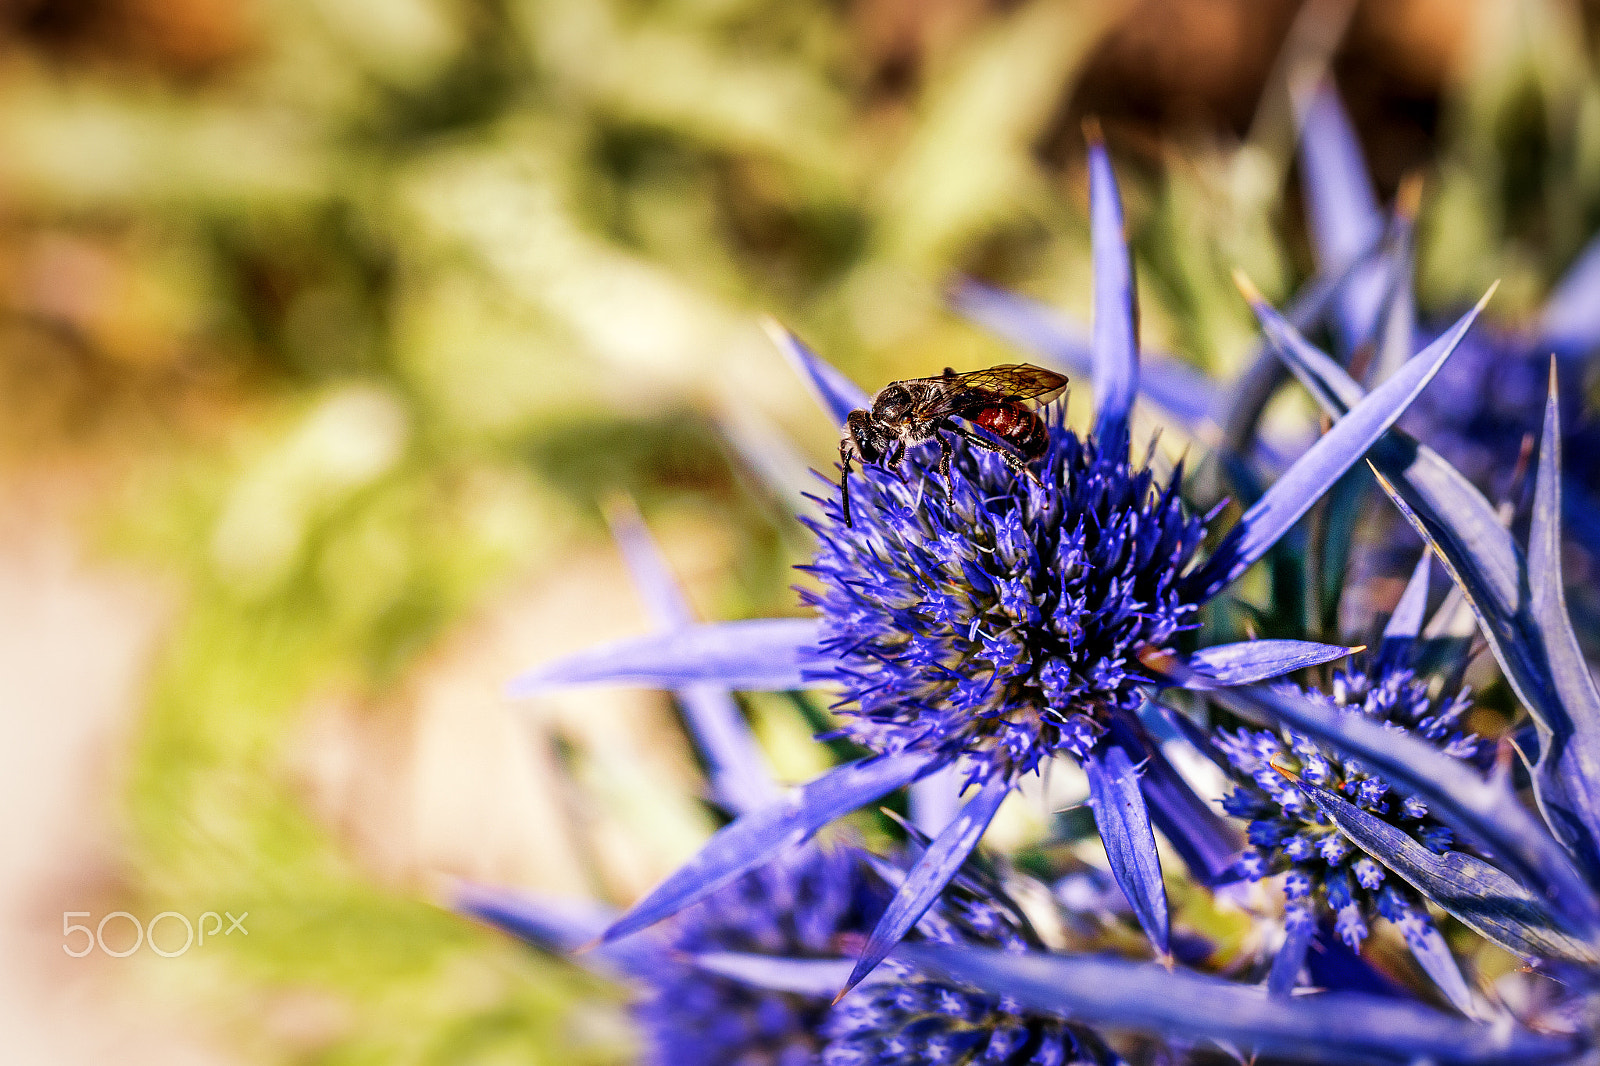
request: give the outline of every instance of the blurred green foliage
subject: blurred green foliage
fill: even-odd
[[[745,464],[779,431],[822,466],[832,437],[757,329],[756,313],[777,314],[864,383],[1004,359],[1010,353],[942,311],[939,290],[955,272],[975,271],[1087,315],[1087,239],[1070,104],[1088,58],[1131,5],[1082,0],[931,4],[910,17],[890,3],[781,3],[774,0],[287,0],[240,10],[228,54],[200,75],[18,51],[0,69],[0,186],[5,192],[0,336],[18,410],[48,408],[73,427],[87,418],[136,454],[111,541],[177,576],[184,605],[156,671],[135,748],[127,807],[134,892],[160,908],[251,910],[253,935],[190,969],[183,994],[218,1005],[244,1046],[275,1062],[614,1062],[627,1047],[614,1021],[590,1024],[571,1006],[598,988],[571,970],[532,958],[420,901],[421,885],[380,883],[305,806],[288,769],[297,724],[309,700],[332,691],[394,716],[425,654],[515,580],[535,579],[604,537],[595,502],[619,490],[731,540],[733,565],[710,595],[724,615],[788,610],[797,531]],[[1424,298],[1447,305],[1506,273],[1517,305],[1528,307],[1600,220],[1600,83],[1574,10],[1546,4],[1487,5],[1423,223]],[[1241,265],[1276,299],[1288,294],[1306,270],[1281,129],[1245,141],[1204,126],[1155,151],[1109,124],[1126,180],[1147,341],[1227,374],[1247,349],[1254,330],[1227,277]],[[259,1024],[257,1003],[295,989],[338,1003],[328,1030],[298,1043]],[[794,741],[806,728],[795,707],[773,698],[753,708],[762,735]],[[778,751],[779,768],[806,766],[812,755]],[[756,454],[795,479],[793,458]]]

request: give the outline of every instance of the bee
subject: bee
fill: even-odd
[[[847,433],[840,442],[842,512],[847,526],[852,526],[848,487],[852,461],[898,470],[909,445],[936,440],[941,450],[938,467],[948,487],[951,483],[952,444],[947,432],[961,437],[972,445],[998,453],[1016,473],[1041,484],[1028,465],[1044,455],[1049,444],[1048,428],[1033,407],[1047,403],[1067,389],[1067,377],[1030,364],[1012,364],[958,374],[948,366],[940,376],[891,382],[876,394],[869,409],[857,409],[848,414]],[[957,417],[991,432],[1000,444],[951,420]]]

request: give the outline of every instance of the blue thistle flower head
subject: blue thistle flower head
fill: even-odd
[[[1413,941],[1429,923],[1419,896],[1370,855],[1356,847],[1300,786],[1301,781],[1326,789],[1405,834],[1437,855],[1455,847],[1454,833],[1431,813],[1425,801],[1395,789],[1376,769],[1292,729],[1273,730],[1242,729],[1217,731],[1215,741],[1232,767],[1238,787],[1223,804],[1230,814],[1248,820],[1249,847],[1241,858],[1241,870],[1252,880],[1282,874],[1284,891],[1295,923],[1332,914],[1338,935],[1353,949],[1358,949],[1373,917],[1381,916],[1400,925]],[[1448,694],[1436,694],[1427,679],[1374,655],[1363,667],[1336,670],[1329,692],[1283,684],[1280,688],[1340,713],[1360,715],[1393,731],[1422,739],[1454,759],[1475,761],[1484,741],[1460,729],[1460,718],[1471,707],[1471,691],[1464,687]]]
[[[877,978],[833,1002],[830,986],[808,987],[804,979],[788,983],[784,976],[818,960],[840,962],[857,951],[893,893],[887,879],[904,876],[897,867],[849,847],[827,850],[808,846],[748,875],[668,922],[667,951],[635,974],[647,991],[635,1010],[647,1037],[651,1062],[772,1063],[786,1066],[919,1066],[924,1063],[982,1062],[1002,1066],[1049,1066],[1117,1061],[1094,1032],[1048,1014],[1028,1010],[1006,997],[969,990],[952,981],[895,960],[886,961]],[[914,942],[995,949],[1016,955],[1045,949],[1020,909],[991,878],[959,873],[908,936]]]
[[[818,1063],[822,1066],[919,1066],[924,1063],[988,1062],[997,1066],[1060,1066],[1118,1061],[1095,1032],[1050,1014],[1029,1010],[1008,997],[970,990],[951,980],[891,958],[875,978],[835,1001],[797,982],[782,988],[787,969],[855,950],[892,893],[883,875],[902,876],[896,867],[845,847],[828,854],[809,848],[745,878],[737,895],[725,890],[676,918],[672,962],[648,978],[652,989],[638,1011],[661,1062]],[[947,886],[907,939],[913,942],[1027,953],[1046,950],[1019,908],[992,879],[961,873]],[[731,952],[746,956],[733,978],[712,969]]]
[[[835,656],[830,667],[811,676],[838,685],[849,737],[879,752],[921,751],[941,761],[962,760],[972,781],[1014,780],[1060,752],[1086,757],[1106,731],[1107,714],[1137,709],[1152,678],[1139,662],[1141,652],[1172,649],[1177,634],[1192,627],[1198,596],[1181,580],[1204,536],[1204,522],[1188,512],[1178,493],[1182,468],[1164,483],[1149,466],[1130,463],[1124,442],[1108,450],[1066,428],[1058,414],[1050,419],[1051,444],[1037,471],[1044,489],[1016,475],[996,454],[972,447],[958,452],[948,493],[929,456],[911,456],[905,477],[871,466],[853,479],[854,526],[848,526],[831,500],[821,520],[808,520],[820,547],[811,567],[822,588],[801,593],[821,615],[821,647]]]
[[[1415,730],[1332,709],[1312,697],[1263,689],[1219,691],[1214,698],[1246,718],[1286,727],[1340,751],[1363,772],[1331,789],[1301,774],[1299,785],[1320,811],[1360,848],[1458,919],[1522,958],[1581,966],[1584,983],[1600,972],[1600,956],[1592,947],[1600,933],[1600,793],[1594,777],[1600,734],[1600,689],[1585,662],[1565,599],[1562,555],[1563,492],[1559,374],[1551,359],[1526,550],[1517,544],[1498,509],[1436,452],[1397,429],[1380,440],[1369,459],[1385,492],[1446,566],[1512,690],[1532,720],[1518,742],[1531,750],[1529,775],[1543,821],[1524,808],[1501,770],[1487,776],[1467,756],[1479,747],[1455,732],[1453,704],[1427,706],[1409,677],[1394,687],[1375,685],[1381,712],[1411,718]],[[1332,418],[1347,419],[1366,392],[1337,361],[1316,349],[1270,309],[1256,308],[1277,352]],[[1396,891],[1386,897],[1381,886],[1373,904],[1403,914],[1402,928],[1417,960],[1458,1008],[1471,1014],[1474,1001],[1444,941]],[[1340,934],[1358,940],[1364,925],[1357,888],[1365,887],[1352,871],[1323,885],[1326,902],[1339,911]],[[1258,847],[1298,848],[1294,823],[1263,816],[1253,828]],[[1291,985],[1308,940],[1291,928],[1272,975]],[[1415,834],[1390,821],[1395,811],[1435,815],[1464,846],[1452,847],[1419,820]],[[1402,636],[1416,638],[1422,598],[1409,587],[1395,618],[1405,618]],[[1493,921],[1482,918],[1489,898],[1508,902],[1519,914],[1498,910]],[[1317,888],[1309,874],[1292,882],[1293,893]],[[1392,786],[1401,806],[1386,797]]]
[[[933,1062],[1034,1066],[1117,1062],[1097,1033],[1048,1013],[1030,1010],[1006,996],[973,991],[950,979],[891,959],[874,979],[835,1001],[833,991],[894,892],[889,881],[904,876],[897,866],[851,847],[823,848],[807,845],[747,874],[662,924],[653,935],[581,957],[626,978],[637,991],[631,1010],[642,1037],[642,1061],[651,1064],[705,1063],[709,1066],[910,1066]],[[997,950],[1017,955],[1046,950],[1021,911],[991,878],[962,873],[948,886],[909,936],[912,942]],[[478,889],[464,900],[461,908],[543,948],[566,949],[582,941],[590,926],[566,924],[543,902]]]
[[[966,990],[957,985],[919,976],[916,972],[891,961],[885,968],[895,972],[895,981],[867,985],[851,993],[830,1016],[825,1026],[830,1039],[821,1059],[823,1066],[920,1066],[927,1063],[991,1063],[1000,1066],[1060,1066],[1119,1062],[1091,1032],[1046,1014],[1031,1012],[1007,997]]]

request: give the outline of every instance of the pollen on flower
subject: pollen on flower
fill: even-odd
[[[820,543],[811,571],[822,588],[801,595],[821,613],[824,647],[839,660],[822,678],[841,687],[846,734],[878,752],[921,750],[941,759],[962,758],[972,780],[1021,777],[1058,752],[1085,755],[1101,736],[1109,711],[1136,709],[1147,677],[1138,656],[1169,647],[1197,610],[1178,581],[1203,538],[1204,521],[1188,513],[1178,494],[1180,472],[1164,485],[1149,467],[1100,453],[1096,443],[1064,428],[1058,411],[1050,418],[1050,450],[1036,467],[1043,489],[1018,475],[991,451],[957,447],[950,491],[935,472],[934,449],[913,450],[901,473],[868,466],[852,478],[854,528],[845,525],[836,502],[827,501],[820,520],[808,520]]]
[[[1228,813],[1249,820],[1247,849],[1238,868],[1251,881],[1282,873],[1285,897],[1296,907],[1310,906],[1333,913],[1336,933],[1355,949],[1368,933],[1368,923],[1375,915],[1406,923],[1405,928],[1427,923],[1426,912],[1412,890],[1389,877],[1383,866],[1356,848],[1316,807],[1296,782],[1302,780],[1335,791],[1349,802],[1397,827],[1438,854],[1451,848],[1453,834],[1430,815],[1425,804],[1396,795],[1387,783],[1357,762],[1320,748],[1312,739],[1289,731],[1219,730],[1215,740],[1231,764],[1238,788],[1223,801]],[[1434,696],[1427,681],[1410,669],[1395,668],[1374,657],[1362,668],[1348,667],[1336,673],[1330,693],[1307,691],[1309,697],[1410,733],[1461,759],[1477,758],[1483,740],[1460,729],[1460,719],[1472,703],[1465,687],[1447,696]]]

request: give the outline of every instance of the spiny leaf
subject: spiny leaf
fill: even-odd
[[[1094,278],[1094,311],[1092,325],[1094,365],[1093,382],[1097,412],[1095,435],[1102,449],[1125,448],[1129,416],[1138,388],[1137,308],[1132,263],[1126,243],[1122,207],[1113,169],[1097,124],[1086,125],[1089,146],[1090,213]]]
[[[939,896],[977,844],[1010,790],[1009,782],[1002,776],[996,776],[985,783],[976,796],[965,804],[956,818],[938,834],[898,888],[887,909],[871,933],[859,959],[835,1001],[841,998],[871,972],[905,936]]]
[[[1147,936],[1162,956],[1169,955],[1169,915],[1158,852],[1136,765],[1126,746],[1114,738],[1104,741],[1081,762],[1090,783],[1091,806],[1115,878],[1129,900]]]
[[[777,691],[806,687],[806,671],[831,661],[816,650],[820,634],[818,622],[808,619],[762,619],[686,626],[675,630],[607,643],[544,664],[514,679],[507,688],[509,696],[523,697],[566,686],[600,684],[674,688],[706,682],[735,690]]]
[[[1445,1066],[1541,1066],[1570,1060],[1578,1045],[1573,1039],[1535,1034],[1514,1025],[1484,1026],[1403,1000],[1342,991],[1285,999],[1264,997],[1258,988],[1186,971],[1169,972],[1158,965],[1085,954],[1014,954],[1003,950],[931,944],[907,944],[895,954],[906,963],[992,995],[1009,997],[1027,1008],[1087,1024],[1151,1033],[1186,1042],[1209,1041],[1237,1047],[1245,1052],[1333,1066],[1354,1063],[1406,1064],[1426,1061]]]

